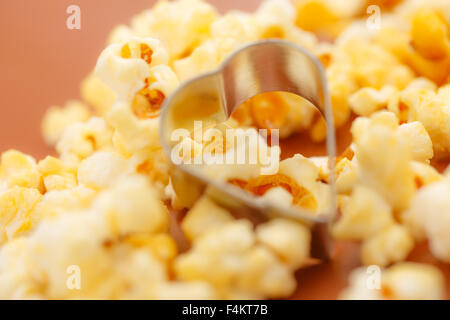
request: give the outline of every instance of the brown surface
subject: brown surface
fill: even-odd
[[[10,148],[15,148],[41,158],[53,151],[43,143],[40,132],[40,120],[46,107],[55,104],[62,105],[66,100],[79,97],[79,84],[93,67],[100,52],[103,48],[107,34],[114,25],[128,22],[131,16],[152,5],[154,0],[76,0],[49,0],[41,1],[19,0],[1,0],[0,5],[0,84],[1,88],[0,103],[0,152]],[[332,263],[317,266],[298,272],[299,289],[294,298],[302,299],[333,299],[346,284],[349,272],[359,264],[358,245],[350,243],[338,243],[336,252],[336,256]],[[450,271],[449,266],[437,262],[428,251],[425,243],[416,248],[410,256],[410,260],[428,262],[438,265],[450,280]],[[67,16],[66,9],[71,3],[81,6],[82,23],[81,30],[67,30],[65,24]],[[222,12],[231,8],[254,9],[260,0],[211,0]],[[292,138],[286,144],[286,155],[295,152],[299,140]],[[309,145],[304,155],[317,155],[323,152],[322,146]],[[350,141],[347,128],[340,131],[341,151]],[[301,137],[304,143],[308,142],[307,138]]]

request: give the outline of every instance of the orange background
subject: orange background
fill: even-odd
[[[79,83],[94,67],[97,57],[105,45],[106,38],[110,30],[119,23],[127,23],[133,15],[153,5],[154,0],[47,0],[43,1],[23,0],[0,0],[0,85],[1,89],[0,102],[0,152],[14,148],[30,154],[39,159],[54,152],[43,143],[40,132],[40,122],[46,108],[52,105],[63,105],[67,99],[79,98]],[[359,264],[358,244],[339,242],[333,262],[302,270],[298,273],[299,289],[294,298],[309,299],[318,298],[334,299],[347,282],[349,272]],[[409,259],[415,261],[421,261],[438,265],[447,276],[447,287],[450,288],[450,266],[437,262],[430,254],[425,243],[416,247]],[[261,0],[209,0],[222,12],[231,9],[255,9]],[[67,14],[66,9],[71,3],[81,7],[81,30],[67,30],[66,25]],[[348,143],[348,127],[341,130],[342,136]],[[295,142],[290,142],[289,149],[295,146]],[[311,145],[309,151],[318,149]]]

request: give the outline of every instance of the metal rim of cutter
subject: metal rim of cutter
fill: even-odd
[[[307,100],[318,109],[327,122],[327,138],[326,145],[329,162],[330,212],[313,215],[303,208],[284,207],[256,200],[254,196],[230,184],[211,179],[189,165],[175,165],[181,178],[191,182],[192,188],[199,187],[220,204],[232,210],[245,208],[249,217],[255,214],[267,217],[278,216],[297,220],[307,225],[313,225],[312,256],[322,259],[329,259],[332,251],[332,243],[329,233],[329,224],[335,217],[337,210],[334,167],[336,152],[336,143],[333,116],[324,68],[318,59],[302,47],[287,41],[274,39],[252,42],[234,51],[216,70],[200,75],[185,82],[167,98],[163,105],[160,120],[160,140],[167,156],[171,159],[170,133],[179,127],[174,126],[173,116],[176,109],[185,107],[184,102],[203,96],[214,97],[219,106],[215,115],[208,115],[220,121],[226,121],[235,109],[245,101],[261,93],[279,91],[293,93]]]

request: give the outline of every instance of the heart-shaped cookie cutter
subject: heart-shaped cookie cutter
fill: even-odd
[[[331,203],[328,212],[312,213],[306,210],[259,201],[252,195],[228,183],[214,180],[206,176],[193,166],[185,164],[173,164],[172,183],[177,194],[184,202],[192,205],[203,194],[207,194],[217,203],[233,212],[236,216],[248,218],[256,223],[271,217],[283,217],[297,220],[309,226],[312,231],[311,257],[327,261],[331,256],[333,247],[329,231],[329,223],[334,219],[336,212],[336,199],[334,169],[336,146],[333,117],[324,69],[318,59],[301,47],[287,41],[274,39],[250,43],[232,53],[217,70],[196,77],[182,84],[164,103],[161,116],[160,137],[166,155],[170,158],[174,143],[171,139],[171,134],[175,129],[184,128],[192,130],[194,121],[204,121],[208,123],[220,123],[226,121],[237,107],[250,98],[265,92],[283,91],[295,94],[311,102],[325,118],[327,126],[327,150],[329,161]]]

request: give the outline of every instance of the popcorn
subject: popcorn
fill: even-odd
[[[76,186],[76,187],[61,189],[54,189],[46,192],[42,197],[41,201],[37,203],[30,215],[33,221],[38,222],[45,219],[51,219],[72,211],[75,211],[85,209],[90,205],[96,194],[95,190],[82,186]]]
[[[298,223],[283,219],[274,219],[267,223],[260,225],[256,230],[256,236],[258,241],[264,244],[278,255],[282,261],[284,261],[294,269],[301,267],[306,261],[309,256],[311,236],[308,228]]]
[[[356,269],[351,273],[349,286],[340,293],[340,299],[349,300],[433,300],[444,299],[445,293],[445,287],[443,275],[436,267],[430,265],[408,262],[402,262],[382,271],[379,275],[380,287],[376,287],[372,288],[369,286],[371,277],[377,276],[369,272],[369,269],[361,268]]]
[[[113,137],[113,141],[115,148],[123,151],[124,155],[129,155],[146,148],[151,148],[160,147],[159,138],[159,120],[155,118],[140,120],[133,113],[128,103],[121,101],[117,101],[107,115],[107,121],[110,126],[115,129]]]
[[[297,285],[294,275],[290,270],[277,259],[277,257],[266,248],[258,246],[252,249],[246,258],[241,276],[239,277],[237,286],[241,290],[249,292],[252,295],[266,297],[287,297],[293,293]]]
[[[279,129],[279,136],[284,139],[293,133],[310,127],[313,121],[314,116],[317,111],[315,107],[308,101],[293,94],[281,92],[270,92],[255,96],[244,103],[233,116],[240,123],[246,123],[250,117],[250,123],[253,123],[257,128],[264,129]],[[244,116],[246,114],[249,116]]]
[[[422,123],[417,121],[414,122],[406,123],[399,126],[397,131],[401,139],[410,143],[410,149],[412,152],[412,158],[417,161],[426,162],[430,160],[433,156],[433,147],[431,139]]]
[[[41,174],[44,186],[46,192],[54,190],[59,190],[71,188],[76,186],[77,182],[75,169],[68,166],[59,159],[49,156],[42,160],[38,164],[38,169]]]
[[[164,259],[170,259],[173,254],[164,251],[171,248],[162,236],[154,236],[149,243],[151,247],[159,250],[157,256],[144,248],[136,248],[121,240],[122,236],[137,233],[157,234],[168,230],[168,211],[155,196],[153,190],[143,178],[129,177],[124,180],[119,180],[116,185],[109,190],[102,192],[88,208],[70,212],[42,221],[31,235],[25,238],[6,244],[0,251],[0,297],[29,298],[35,296],[43,296],[54,299],[87,297],[109,299],[153,298],[154,286],[169,279],[164,264]],[[69,266],[78,266],[82,284],[80,290],[69,290],[66,284],[68,276],[67,271]]]
[[[425,186],[441,180],[442,176],[438,171],[431,166],[425,163],[414,161],[410,163],[414,176],[414,181],[416,185],[417,189],[419,189]]]
[[[105,83],[92,73],[82,81],[81,86],[81,95],[83,99],[90,105],[91,105],[99,116],[104,116],[111,107],[117,98],[117,94],[105,84]]]
[[[447,177],[439,182],[430,184],[420,189],[416,194],[412,201],[409,209],[402,215],[405,225],[409,228],[416,239],[421,240],[428,238],[431,252],[439,259],[447,262],[450,261],[450,257],[449,253],[450,243],[448,239],[448,228],[450,219],[449,202],[448,195],[450,191],[450,184]]]
[[[296,282],[291,270],[286,266],[266,247],[256,244],[256,237],[252,230],[250,222],[243,220],[230,222],[206,232],[194,241],[191,251],[178,257],[175,262],[175,272],[179,280],[186,281],[206,281],[215,287],[221,296],[226,298],[251,297],[270,297],[289,296],[295,288]]]
[[[9,187],[17,186],[29,188],[40,188],[41,177],[35,159],[16,150],[10,150],[2,153],[1,158],[0,177],[6,182]]]
[[[57,144],[56,149],[64,161],[68,164],[77,164],[80,160],[90,156],[96,151],[105,150],[111,147],[112,143],[112,134],[104,119],[95,117],[93,117],[85,123],[76,123],[67,127]]]
[[[177,85],[176,77],[170,73],[170,69],[167,67],[168,61],[168,54],[158,39],[146,38],[133,38],[124,44],[112,44],[105,49],[100,56],[96,65],[95,74],[113,90],[117,93],[118,97],[127,101],[132,101],[135,95],[142,89],[156,81],[168,79],[176,84],[162,87],[159,83],[160,89],[165,88],[164,94],[170,94],[167,90],[171,90]],[[166,65],[166,69],[160,70]],[[167,76],[162,72],[169,73]],[[150,90],[155,88],[149,86]],[[155,70],[156,66],[160,66]]]
[[[429,135],[433,143],[433,148],[436,155],[443,156],[447,155],[450,150],[450,142],[449,144],[450,130],[448,124],[450,121],[450,105],[447,104],[447,101],[439,99],[439,97],[435,98],[433,93],[429,99],[424,99],[418,104],[416,109],[417,119],[419,121],[423,124]]]
[[[305,192],[302,197],[294,198],[294,203],[298,205],[314,211],[314,212],[321,213],[327,212],[330,204],[330,187],[325,183],[318,181],[319,174],[319,170],[312,161],[298,154],[293,157],[280,162],[279,174],[284,175],[293,179],[297,185]]]
[[[203,234],[232,221],[233,219],[232,215],[226,210],[220,207],[206,196],[204,196],[199,200],[197,201],[195,205],[188,213],[181,223],[181,228],[188,239],[192,241],[199,238]]]
[[[394,210],[402,210],[407,208],[414,192],[414,179],[410,164],[410,161],[412,157],[410,145],[406,142],[398,132],[398,121],[394,114],[387,112],[380,112],[373,115],[370,119],[364,118],[356,119],[352,127],[352,132],[356,147],[356,156],[358,163],[358,170],[361,183],[373,189],[387,200]]]
[[[366,87],[359,90],[353,94],[349,98],[349,105],[353,112],[360,116],[369,116],[373,113],[377,111],[386,107],[388,103],[389,98],[396,92],[395,88],[391,86],[384,86],[381,90],[377,90],[370,87]]]
[[[361,259],[364,265],[371,265],[386,266],[392,263],[403,261],[413,249],[414,245],[414,240],[411,234],[409,233],[407,228],[398,224],[392,224],[372,237],[368,238],[363,244],[361,251]]]
[[[191,52],[209,36],[211,25],[216,19],[217,13],[213,7],[205,2],[200,0],[182,0],[174,2],[161,1],[156,4],[152,10],[145,11],[132,19],[131,27],[134,34],[140,37],[154,37],[159,39],[163,42],[169,53],[171,60],[174,60],[186,56]]]
[[[78,170],[78,181],[82,184],[93,189],[102,189],[107,187],[113,185],[126,169],[127,163],[125,159],[117,153],[109,152],[96,152],[91,156],[83,160],[80,164]]]
[[[41,200],[42,196],[37,189],[26,188],[17,186],[14,186],[0,196],[0,244],[4,243],[25,233],[33,227],[33,220],[31,214],[37,203]]]
[[[363,267],[361,267],[352,271],[349,277],[349,283],[348,287],[341,291],[338,299],[343,300],[381,300],[384,298],[382,294],[381,290],[374,287],[369,286],[370,281],[372,276],[368,269]]]
[[[417,300],[440,300],[445,298],[445,289],[444,278],[441,272],[435,267],[430,265],[408,262],[396,264],[384,272],[382,280],[382,292],[386,299]]]
[[[332,229],[333,236],[339,239],[358,240],[363,240],[376,235],[394,223],[392,215],[392,210],[388,203],[378,194],[369,188],[362,186],[356,186],[351,196],[341,204],[342,215],[334,225]]]
[[[356,157],[350,160],[348,158],[344,157],[337,163],[335,168],[336,174],[336,189],[339,194],[342,194],[351,192],[358,180],[357,165]],[[326,164],[328,166],[328,160]],[[328,175],[327,178],[328,180]]]
[[[42,123],[42,130],[44,138],[47,144],[51,146],[55,145],[61,136],[66,127],[74,123],[79,122],[83,122],[89,119],[90,115],[90,111],[86,105],[79,101],[69,101],[63,108],[55,107],[51,107],[47,110]]]

